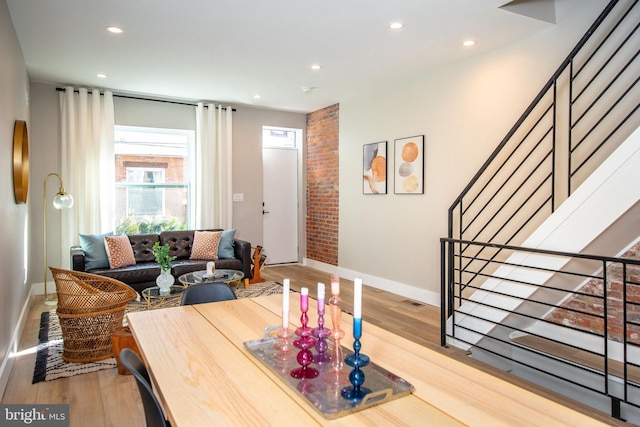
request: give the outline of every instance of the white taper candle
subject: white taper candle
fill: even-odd
[[[288,327],[289,319],[289,315],[290,283],[290,279],[284,279],[283,288],[283,310],[282,308],[283,316],[283,326],[285,329]]]
[[[320,282],[318,282],[317,287],[317,296],[318,300],[324,300],[325,298],[325,284]]]
[[[354,312],[353,314],[354,318],[362,318],[362,279],[358,278],[354,278]]]

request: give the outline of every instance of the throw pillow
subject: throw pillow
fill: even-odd
[[[119,236],[106,236],[104,240],[110,268],[117,268],[136,264],[132,246],[127,235],[123,234]]]
[[[105,246],[104,238],[107,236],[112,236],[114,232],[109,232],[104,234],[80,234],[79,237],[80,244],[85,255],[85,270],[88,270],[102,268],[109,268],[109,262]]]
[[[218,259],[227,259],[235,257],[233,244],[236,231],[235,229],[228,230],[222,231],[222,233],[218,249]]]
[[[191,251],[190,259],[207,260],[218,260],[218,249],[222,233],[221,231],[216,232],[198,231],[194,231],[194,239]]]

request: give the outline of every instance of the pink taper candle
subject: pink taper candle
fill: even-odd
[[[308,288],[305,287],[301,288],[300,304],[300,308],[302,312],[306,312],[308,309]]]

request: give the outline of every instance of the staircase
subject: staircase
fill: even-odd
[[[640,187],[637,183],[637,172],[640,168],[640,60],[640,7],[637,1],[611,1],[450,208],[448,237],[441,239],[442,267],[442,345],[454,345],[470,351],[473,356],[602,409],[603,398],[613,417],[640,420],[640,256]]]

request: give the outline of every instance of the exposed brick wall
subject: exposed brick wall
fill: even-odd
[[[307,238],[306,245],[306,252],[307,258],[332,265],[338,265],[339,194],[339,104],[335,104],[307,115],[306,123],[307,139],[306,155],[307,175],[306,202],[307,200],[306,229]]]
[[[575,295],[564,303],[562,307],[553,311],[547,318],[549,321],[600,334],[604,333],[604,321],[603,317],[604,309],[603,300],[604,290],[603,281],[598,279],[592,279],[579,290],[580,295]],[[623,312],[624,308],[623,297],[622,268],[620,264],[611,264],[607,269],[607,279],[606,294],[608,299],[607,316],[607,327],[610,339],[621,343],[624,329],[623,320]],[[633,323],[627,325],[626,337],[628,341],[640,345],[640,268],[633,266],[627,266],[627,301],[626,308],[628,321]],[[622,258],[633,259],[640,259],[640,244],[636,244],[633,248],[623,255]]]

